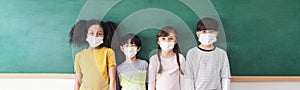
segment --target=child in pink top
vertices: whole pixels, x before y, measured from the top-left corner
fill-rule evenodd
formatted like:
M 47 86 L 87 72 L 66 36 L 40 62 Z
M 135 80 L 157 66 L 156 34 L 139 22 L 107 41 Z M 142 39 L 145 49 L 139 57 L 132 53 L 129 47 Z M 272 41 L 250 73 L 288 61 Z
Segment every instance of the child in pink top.
M 166 26 L 159 31 L 157 35 L 158 47 L 158 53 L 155 55 L 151 56 L 150 61 L 148 72 L 148 90 L 181 90 L 182 87 L 183 89 L 183 73 L 185 62 L 183 55 L 179 54 L 179 47 L 177 41 L 177 34 L 174 28 L 170 27 L 171 26 Z

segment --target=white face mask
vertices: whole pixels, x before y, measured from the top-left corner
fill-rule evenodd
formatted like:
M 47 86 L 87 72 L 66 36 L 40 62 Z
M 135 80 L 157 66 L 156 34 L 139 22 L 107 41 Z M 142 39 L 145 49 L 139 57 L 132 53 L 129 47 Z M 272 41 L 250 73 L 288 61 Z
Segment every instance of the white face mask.
M 160 42 L 160 46 L 163 51 L 169 51 L 173 49 L 175 44 L 172 42 Z
M 103 43 L 103 37 L 99 37 L 91 36 L 87 35 L 86 41 L 89 43 L 90 47 L 96 47 Z
M 127 58 L 133 58 L 137 53 L 137 48 L 135 47 L 125 47 L 124 50 L 124 54 L 125 54 Z
M 216 34 L 200 34 L 200 36 L 198 40 L 201 44 L 206 45 L 210 45 L 217 41 Z

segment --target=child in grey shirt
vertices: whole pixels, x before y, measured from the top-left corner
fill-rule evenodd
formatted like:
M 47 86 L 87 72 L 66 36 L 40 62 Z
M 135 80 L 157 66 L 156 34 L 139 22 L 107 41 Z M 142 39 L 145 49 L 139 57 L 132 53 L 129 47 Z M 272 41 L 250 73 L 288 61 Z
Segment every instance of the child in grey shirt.
M 144 60 L 142 60 L 137 58 L 137 54 L 140 50 L 141 48 L 141 41 L 137 35 L 133 34 L 128 34 L 124 36 L 123 36 L 121 40 L 121 43 L 120 48 L 125 55 L 126 56 L 126 60 L 121 64 L 117 66 L 117 71 L 120 83 L 120 84 L 122 88 L 121 90 L 146 90 L 146 78 L 148 66 L 148 63 Z

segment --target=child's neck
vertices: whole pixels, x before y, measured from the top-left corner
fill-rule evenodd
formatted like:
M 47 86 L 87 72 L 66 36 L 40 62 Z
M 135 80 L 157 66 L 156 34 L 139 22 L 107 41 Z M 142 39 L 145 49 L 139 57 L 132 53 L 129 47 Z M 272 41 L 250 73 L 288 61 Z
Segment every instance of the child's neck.
M 172 50 L 168 51 L 163 51 L 162 49 L 161 55 L 162 57 L 169 58 L 173 57 L 175 54 Z
M 131 58 L 127 58 L 126 56 L 126 61 L 130 63 L 133 63 L 137 61 L 136 55 L 135 57 Z
M 96 50 L 102 48 L 100 47 L 89 47 L 86 49 L 91 50 Z
M 213 50 L 215 47 L 213 44 L 207 45 L 200 44 L 199 47 L 200 48 L 206 50 Z

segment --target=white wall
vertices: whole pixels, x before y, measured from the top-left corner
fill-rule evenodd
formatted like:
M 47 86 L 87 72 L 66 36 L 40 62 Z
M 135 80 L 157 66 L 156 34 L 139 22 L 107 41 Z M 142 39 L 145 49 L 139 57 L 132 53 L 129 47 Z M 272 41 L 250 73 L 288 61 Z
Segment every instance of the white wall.
M 74 83 L 74 79 L 27 79 L 29 78 L 23 79 L 18 79 L 16 78 L 12 79 L 0 78 L 0 90 L 73 90 Z M 300 90 L 300 82 L 232 82 L 231 85 L 231 90 Z
M 13 78 L 15 79 L 10 79 L 0 78 L 0 90 L 75 90 L 73 89 L 74 85 L 74 79 L 28 79 L 30 78 L 23 79 Z

